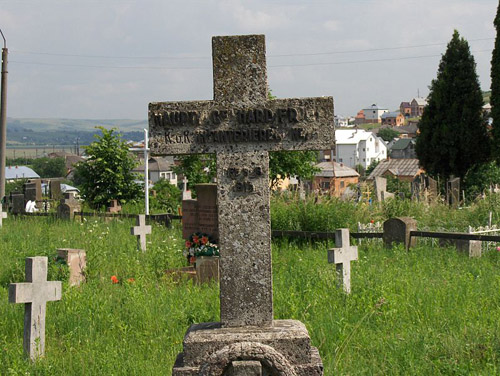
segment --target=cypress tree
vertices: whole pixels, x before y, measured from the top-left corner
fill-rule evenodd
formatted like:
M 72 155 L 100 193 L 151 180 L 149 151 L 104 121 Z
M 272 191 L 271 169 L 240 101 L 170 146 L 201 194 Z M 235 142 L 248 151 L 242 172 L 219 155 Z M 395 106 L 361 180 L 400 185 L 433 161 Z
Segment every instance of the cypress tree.
M 500 142 L 500 4 L 499 4 L 494 22 L 494 25 L 497 33 L 491 63 L 491 92 L 490 103 L 492 107 L 492 114 L 493 121 L 492 134 L 494 143 L 496 146 L 493 150 L 493 154 L 496 160 L 500 163 L 500 149 L 498 146 Z
M 420 133 L 417 137 L 416 150 L 421 166 L 431 175 L 446 179 L 453 175 L 462 178 L 472 166 L 483 163 L 490 158 L 491 148 L 486 123 L 482 115 L 483 100 L 478 77 L 476 71 L 476 65 L 467 41 L 461 37 L 456 29 L 439 65 L 436 79 L 432 81 L 428 98 L 428 104 L 425 109 L 419 124 Z

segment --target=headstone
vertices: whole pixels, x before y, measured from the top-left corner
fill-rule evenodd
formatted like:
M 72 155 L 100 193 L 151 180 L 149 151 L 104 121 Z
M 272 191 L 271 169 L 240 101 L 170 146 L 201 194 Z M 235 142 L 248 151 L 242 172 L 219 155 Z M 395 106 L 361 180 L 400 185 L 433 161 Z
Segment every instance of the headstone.
M 335 235 L 335 243 L 336 247 L 328 251 L 328 262 L 336 264 L 336 268 L 339 279 L 339 283 L 343 286 L 344 291 L 349 295 L 351 291 L 351 271 L 350 262 L 358 259 L 358 247 L 350 245 L 349 229 L 345 228 L 336 230 Z
M 71 194 L 65 193 L 65 198 L 61 200 L 59 205 L 57 211 L 58 218 L 63 219 L 68 219 L 73 220 L 75 213 L 81 211 L 81 206 L 79 201 L 75 199 L 75 196 Z
M 416 237 L 410 237 L 410 231 L 417 231 L 417 223 L 415 219 L 408 217 L 400 217 L 398 218 L 392 218 L 384 222 L 383 227 L 383 240 L 385 245 L 389 247 L 392 246 L 392 243 L 403 243 L 407 250 L 411 247 L 415 246 L 416 242 Z
M 191 200 L 192 198 L 191 190 L 190 192 L 187 188 L 188 179 L 184 176 L 182 183 L 183 182 L 182 200 Z
M 146 225 L 145 215 L 138 215 L 136 219 L 136 226 L 131 228 L 131 235 L 133 235 L 137 237 L 137 243 L 138 243 L 137 247 L 144 252 L 146 251 L 146 236 L 147 234 L 151 234 L 152 230 L 152 229 L 151 225 Z
M 26 277 L 26 283 L 17 283 L 9 285 L 9 303 L 25 303 L 24 332 L 24 348 L 25 354 L 34 360 L 44 355 L 45 343 L 45 325 L 46 301 L 56 301 L 61 299 L 62 289 L 60 281 L 47 281 L 47 271 L 48 261 L 47 257 L 31 257 L 26 259 L 25 267 Z
M 117 200 L 111 200 L 110 205 L 107 207 L 106 212 L 109 213 L 119 213 L 122 209 L 123 208 L 119 205 Z
M 10 195 L 11 213 L 14 214 L 21 214 L 25 213 L 25 209 L 24 194 L 20 193 L 11 193 Z
M 61 181 L 59 180 L 50 180 L 49 186 L 50 194 L 50 198 L 54 200 L 60 200 L 62 196 L 61 185 Z
M 438 195 L 438 182 L 434 179 L 430 177 L 428 177 L 427 180 L 427 188 L 430 200 L 434 200 L 437 199 Z
M 24 184 L 24 187 L 25 199 L 35 201 L 41 201 L 42 199 L 42 193 L 41 180 L 39 179 L 34 179 L 36 180 L 31 180 Z
M 4 226 L 3 225 L 3 219 L 6 219 L 7 217 L 7 212 L 3 212 L 3 208 L 1 204 L 0 205 L 0 227 Z
M 221 322 L 192 325 L 184 339 L 184 351 L 174 366 L 173 375 L 223 375 L 233 361 L 260 361 L 263 374 L 322 375 L 322 364 L 316 350 L 311 347 L 309 335 L 303 324 L 293 320 L 273 320 L 269 175 L 269 151 L 286 150 L 325 150 L 334 146 L 333 102 L 332 97 L 296 99 L 268 99 L 264 35 L 250 35 L 246 36 L 216 37 L 212 39 L 213 57 L 214 101 L 151 103 L 149 107 L 149 119 L 152 153 L 158 155 L 215 153 L 217 165 L 217 195 L 220 260 L 220 310 Z
M 200 256 L 196 258 L 195 266 L 196 268 L 196 279 L 199 284 L 206 283 L 213 281 L 219 281 L 219 257 L 215 256 Z
M 72 286 L 78 286 L 85 281 L 85 276 L 84 271 L 86 267 L 86 254 L 85 250 L 79 249 L 61 248 L 57 249 L 58 257 L 64 260 L 68 267 L 69 271 L 69 284 Z
M 458 178 L 453 178 L 447 181 L 447 200 L 449 205 L 455 208 L 459 206 L 460 200 L 460 178 L 456 177 Z
M 217 185 L 212 183 L 207 183 L 205 184 L 197 184 L 195 187 L 197 199 L 183 200 L 182 205 L 182 210 L 183 238 L 187 240 L 194 233 L 199 232 L 210 235 L 213 240 L 217 243 L 219 238 L 218 223 L 217 200 Z

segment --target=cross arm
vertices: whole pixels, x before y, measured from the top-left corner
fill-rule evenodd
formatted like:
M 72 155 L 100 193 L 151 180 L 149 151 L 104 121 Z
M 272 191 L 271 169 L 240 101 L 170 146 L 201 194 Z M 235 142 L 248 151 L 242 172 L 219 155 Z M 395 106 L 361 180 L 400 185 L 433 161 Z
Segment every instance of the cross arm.
M 15 283 L 9 285 L 9 291 L 8 295 L 9 303 L 29 303 L 33 301 L 33 283 Z
M 203 153 L 261 151 L 298 150 L 324 150 L 334 146 L 333 97 L 318 97 L 316 98 L 304 98 L 268 100 L 250 107 L 243 104 L 235 104 L 231 107 L 218 105 L 215 101 L 151 103 L 149 107 L 149 123 L 151 139 L 150 143 L 152 154 L 170 155 L 175 154 L 198 154 Z

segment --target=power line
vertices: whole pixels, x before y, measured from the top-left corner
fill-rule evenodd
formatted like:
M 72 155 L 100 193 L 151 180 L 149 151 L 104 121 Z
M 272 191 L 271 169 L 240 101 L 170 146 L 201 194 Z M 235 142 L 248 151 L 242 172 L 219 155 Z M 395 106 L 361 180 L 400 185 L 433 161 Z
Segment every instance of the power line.
M 150 66 L 124 66 L 102 65 L 71 64 L 59 63 L 28 62 L 22 61 L 12 61 L 11 59 L 10 63 L 28 65 L 52 66 L 65 67 L 95 68 L 116 69 L 154 70 L 202 70 L 211 69 L 211 67 L 172 67 Z M 380 62 L 397 61 L 436 57 L 443 56 L 440 54 L 434 54 L 432 55 L 408 56 L 409 57 L 389 58 L 375 59 L 357 60 L 334 62 L 311 63 L 297 64 L 277 64 L 275 65 L 271 64 L 267 66 L 270 68 L 293 67 L 319 66 L 338 65 L 347 64 Z M 488 49 L 483 50 L 470 51 L 473 53 L 492 52 Z
M 14 50 L 10 53 L 51 56 L 68 57 L 91 58 L 122 59 L 162 59 L 183 60 L 187 60 L 210 59 L 210 56 L 160 56 L 162 55 L 154 56 L 124 56 L 102 55 L 94 55 L 76 54 L 60 53 L 38 52 Z M 280 57 L 310 56 L 333 55 L 355 53 L 375 52 L 379 51 L 396 50 L 418 48 L 445 45 L 449 42 L 439 42 L 441 43 L 436 43 L 390 47 L 373 48 L 369 49 L 335 51 L 331 52 L 296 53 L 290 54 L 284 54 L 268 55 L 269 58 Z M 469 42 L 493 40 L 496 38 L 479 38 L 477 39 L 471 39 L 467 41 Z

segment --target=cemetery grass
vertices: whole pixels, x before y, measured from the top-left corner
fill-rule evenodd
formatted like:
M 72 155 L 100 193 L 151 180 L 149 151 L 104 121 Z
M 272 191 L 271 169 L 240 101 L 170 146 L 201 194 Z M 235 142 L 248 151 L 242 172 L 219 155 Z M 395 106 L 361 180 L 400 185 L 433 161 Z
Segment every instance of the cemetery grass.
M 175 281 L 163 270 L 185 266 L 180 228 L 167 229 L 153 223 L 153 233 L 148 239 L 148 252 L 136 252 L 136 239 L 129 234 L 134 220 L 115 220 L 109 223 L 94 218 L 83 222 L 64 222 L 42 217 L 17 219 L 8 217 L 0 231 L 0 374 L 4 375 L 138 375 L 170 374 L 176 356 L 182 349 L 182 339 L 189 324 L 219 320 L 217 284 L 194 285 L 188 280 Z M 327 263 L 326 249 L 334 244 L 281 240 L 273 242 L 274 307 L 276 319 L 296 319 L 305 323 L 311 335 L 313 345 L 318 347 L 324 363 L 326 375 L 399 374 L 445 375 L 500 374 L 500 252 L 490 252 L 481 258 L 471 259 L 451 248 L 436 248 L 423 244 L 407 252 L 401 247 L 386 250 L 377 239 L 359 245 L 359 261 L 352 262 L 352 293 L 349 297 L 335 287 L 335 268 Z M 34 363 L 24 360 L 22 341 L 24 308 L 22 304 L 8 304 L 8 283 L 25 281 L 24 258 L 35 256 L 49 256 L 49 280 L 65 280 L 68 272 L 54 260 L 56 248 L 84 248 L 87 253 L 87 282 L 78 288 L 70 287 L 64 281 L 62 301 L 47 303 L 46 354 L 44 359 Z M 113 274 L 119 279 L 118 285 L 111 282 Z

